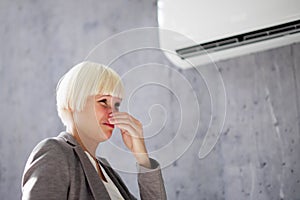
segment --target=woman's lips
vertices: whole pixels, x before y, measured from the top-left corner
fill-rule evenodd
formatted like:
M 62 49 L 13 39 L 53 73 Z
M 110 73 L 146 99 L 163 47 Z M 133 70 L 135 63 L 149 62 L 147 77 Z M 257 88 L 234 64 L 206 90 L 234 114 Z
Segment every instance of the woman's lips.
M 114 129 L 114 125 L 112 124 L 106 123 L 102 123 L 105 125 L 113 129 Z

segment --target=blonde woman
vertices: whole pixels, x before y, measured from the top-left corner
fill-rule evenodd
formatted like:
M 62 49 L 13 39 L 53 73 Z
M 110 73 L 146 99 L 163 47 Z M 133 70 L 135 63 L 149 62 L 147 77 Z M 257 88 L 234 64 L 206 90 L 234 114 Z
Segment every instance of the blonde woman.
M 61 133 L 56 137 L 46 139 L 38 144 L 32 152 L 26 164 L 22 180 L 22 199 L 61 199 L 75 200 L 102 199 L 135 199 L 117 173 L 111 167 L 105 158 L 97 158 L 95 151 L 98 145 L 111 137 L 113 129 L 116 127 L 121 130 L 121 135 L 125 145 L 132 153 L 136 159 L 138 166 L 138 182 L 141 199 L 166 199 L 166 195 L 160 168 L 158 162 L 153 159 L 149 158 L 143 138 L 143 130 L 142 125 L 139 121 L 129 114 L 124 112 L 119 112 L 119 108 L 123 95 L 123 86 L 119 76 L 111 69 L 100 64 L 85 61 L 75 66 L 64 75 L 59 82 L 57 88 L 57 106 L 58 114 L 66 128 L 66 131 Z

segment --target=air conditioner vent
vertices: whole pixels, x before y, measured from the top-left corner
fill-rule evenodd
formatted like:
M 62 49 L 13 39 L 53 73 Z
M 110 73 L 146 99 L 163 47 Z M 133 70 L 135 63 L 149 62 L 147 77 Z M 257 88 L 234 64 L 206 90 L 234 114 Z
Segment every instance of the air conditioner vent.
M 300 32 L 300 20 L 296 20 L 291 22 L 258 30 L 234 36 L 213 41 L 192 46 L 179 49 L 176 50 L 176 53 L 183 59 L 190 57 L 197 56 L 202 54 L 214 52 L 231 48 L 244 45 L 280 37 L 293 34 Z

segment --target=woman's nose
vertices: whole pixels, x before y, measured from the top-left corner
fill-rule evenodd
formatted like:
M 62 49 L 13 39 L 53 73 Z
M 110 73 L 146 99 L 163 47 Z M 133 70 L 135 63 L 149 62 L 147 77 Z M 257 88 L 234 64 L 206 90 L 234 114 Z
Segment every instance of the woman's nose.
M 114 113 L 115 111 L 116 113 L 116 110 L 110 109 L 108 112 L 108 116 L 112 116 L 110 115 Z

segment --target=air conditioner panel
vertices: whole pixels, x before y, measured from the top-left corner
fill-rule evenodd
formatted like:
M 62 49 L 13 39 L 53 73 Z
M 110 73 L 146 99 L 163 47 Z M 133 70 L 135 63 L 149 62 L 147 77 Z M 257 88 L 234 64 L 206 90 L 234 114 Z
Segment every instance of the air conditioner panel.
M 300 0 L 266 0 L 262 1 L 254 0 L 248 0 L 240 1 L 236 0 L 226 1 L 214 1 L 192 0 L 187 1 L 173 0 L 158 0 L 158 15 L 159 25 L 161 28 L 171 30 L 185 36 L 181 38 L 177 36 L 171 37 L 162 33 L 160 36 L 160 46 L 165 49 L 168 49 L 173 51 L 184 48 L 223 39 L 250 32 L 298 20 L 300 19 Z M 272 48 L 288 44 L 299 41 L 299 33 L 296 33 L 292 36 L 282 38 L 270 37 L 266 40 L 256 41 L 259 43 L 264 43 L 264 45 L 254 44 L 249 44 L 242 47 L 238 45 L 232 49 L 221 49 L 217 52 L 212 52 L 210 56 L 217 60 Z M 233 39 L 225 41 L 230 44 L 235 42 Z M 199 58 L 193 58 L 193 60 L 204 60 Z M 212 46 L 215 44 L 208 44 Z M 204 64 L 207 62 L 200 62 Z
M 181 68 L 186 69 L 196 66 L 212 63 L 226 59 L 230 58 L 244 55 L 258 52 L 290 44 L 295 43 L 295 41 L 300 41 L 300 34 L 294 34 L 296 35 L 291 35 L 274 39 L 259 43 L 255 43 L 243 46 L 236 47 L 233 49 L 228 49 L 226 50 L 213 53 L 205 54 L 201 56 L 197 56 L 191 57 L 184 59 L 179 59 L 181 58 L 177 55 L 172 54 L 168 53 L 165 54 L 175 65 Z

